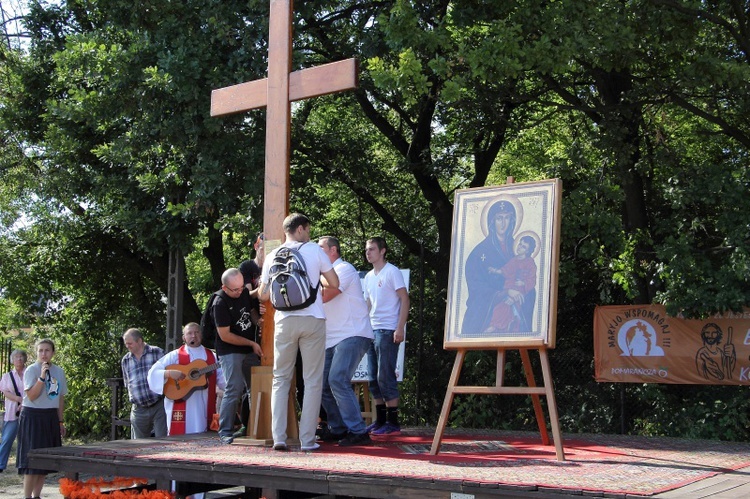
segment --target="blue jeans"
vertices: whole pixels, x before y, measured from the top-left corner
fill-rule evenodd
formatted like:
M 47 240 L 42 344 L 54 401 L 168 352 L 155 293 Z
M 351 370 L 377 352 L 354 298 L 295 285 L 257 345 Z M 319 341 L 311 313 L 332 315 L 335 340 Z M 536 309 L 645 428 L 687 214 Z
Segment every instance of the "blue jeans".
M 352 385 L 352 378 L 360 361 L 372 343 L 371 339 L 359 336 L 354 336 L 345 339 L 333 347 L 326 349 L 322 398 L 322 403 L 327 415 L 327 422 L 331 432 L 339 434 L 348 432 L 355 434 L 365 434 L 366 425 L 362 417 L 358 398 L 355 394 Z
M 0 470 L 4 470 L 6 468 L 13 443 L 16 439 L 18 428 L 18 420 L 11 421 L 5 421 L 2 430 L 2 439 L 0 442 Z
M 252 353 L 232 353 L 220 355 L 219 362 L 226 381 L 226 385 L 219 412 L 219 436 L 233 436 L 237 408 L 244 394 L 249 393 L 250 387 L 251 367 L 258 364 L 258 357 Z
M 374 340 L 368 352 L 369 389 L 374 399 L 381 399 L 387 402 L 398 398 L 399 394 L 396 373 L 396 367 L 398 355 L 399 345 L 393 341 L 394 330 L 375 329 L 374 332 Z

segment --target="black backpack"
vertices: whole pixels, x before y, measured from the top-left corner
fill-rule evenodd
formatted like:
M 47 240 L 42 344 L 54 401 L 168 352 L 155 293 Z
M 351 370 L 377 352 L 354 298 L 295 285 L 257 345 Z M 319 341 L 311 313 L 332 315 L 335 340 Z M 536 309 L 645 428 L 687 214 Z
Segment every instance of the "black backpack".
M 202 335 L 202 345 L 207 348 L 214 349 L 217 335 L 217 330 L 212 313 L 213 305 L 217 296 L 225 297 L 225 293 L 222 289 L 213 293 L 210 297 L 201 318 L 200 323 Z
M 293 248 L 282 246 L 275 253 L 269 269 L 270 285 L 270 299 L 275 309 L 285 311 L 304 309 L 316 301 L 318 286 L 312 287 L 307 271 L 304 260 L 298 250 Z

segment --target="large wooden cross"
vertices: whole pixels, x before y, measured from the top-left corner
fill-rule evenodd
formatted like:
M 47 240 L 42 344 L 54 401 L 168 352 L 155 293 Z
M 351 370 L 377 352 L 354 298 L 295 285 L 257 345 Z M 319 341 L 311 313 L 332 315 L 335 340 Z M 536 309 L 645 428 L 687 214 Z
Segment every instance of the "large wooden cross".
M 264 232 L 268 241 L 284 241 L 282 223 L 289 211 L 289 191 L 291 102 L 355 88 L 358 82 L 357 60 L 349 59 L 307 69 L 291 72 L 292 50 L 292 0 L 270 0 L 268 71 L 267 78 L 213 90 L 211 98 L 211 117 L 234 114 L 266 106 L 266 133 L 264 200 Z M 262 347 L 266 356 L 262 365 L 273 365 L 273 319 L 269 312 L 264 321 Z
M 211 117 L 234 114 L 266 106 L 266 135 L 263 227 L 267 242 L 284 241 L 282 223 L 289 210 L 289 191 L 291 102 L 345 90 L 356 88 L 358 81 L 357 63 L 355 59 L 349 59 L 312 68 L 291 72 L 292 50 L 292 0 L 270 0 L 268 78 L 213 90 L 211 98 Z M 247 423 L 247 444 L 269 444 L 273 442 L 270 429 L 270 397 L 272 377 L 274 324 L 273 319 L 273 310 L 269 303 L 264 317 L 261 344 L 265 356 L 260 367 L 253 368 L 250 419 Z M 291 439 L 297 436 L 294 397 L 289 396 L 288 434 Z

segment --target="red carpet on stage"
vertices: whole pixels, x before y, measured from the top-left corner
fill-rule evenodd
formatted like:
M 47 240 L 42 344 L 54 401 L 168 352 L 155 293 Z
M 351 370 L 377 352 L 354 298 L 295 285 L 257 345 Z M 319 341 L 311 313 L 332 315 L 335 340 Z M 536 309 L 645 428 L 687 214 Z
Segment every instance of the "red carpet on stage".
M 562 438 L 566 461 L 557 461 L 554 446 L 543 446 L 537 433 L 470 430 L 449 430 L 443 439 L 440 453 L 436 456 L 429 455 L 434 429 L 405 429 L 399 436 L 373 437 L 374 446 L 340 448 L 334 443 L 323 443 L 320 450 L 305 453 L 292 445 L 289 452 L 278 452 L 268 448 L 240 445 L 222 446 L 214 433 L 188 442 L 162 440 L 142 441 L 142 447 L 111 451 L 93 450 L 89 455 L 108 455 L 124 458 L 232 465 L 274 467 L 366 476 L 392 477 L 398 479 L 460 480 L 493 486 L 531 486 L 572 491 L 642 495 L 646 496 L 669 490 L 715 475 L 750 465 L 750 444 L 700 440 L 609 435 L 567 435 Z

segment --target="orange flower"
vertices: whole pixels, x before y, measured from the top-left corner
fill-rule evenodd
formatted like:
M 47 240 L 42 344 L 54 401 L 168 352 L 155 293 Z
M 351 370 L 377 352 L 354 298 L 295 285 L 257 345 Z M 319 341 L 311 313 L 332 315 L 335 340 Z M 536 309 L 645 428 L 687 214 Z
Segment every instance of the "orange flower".
M 168 491 L 158 490 L 123 490 L 123 487 L 130 487 L 147 484 L 148 480 L 140 478 L 116 477 L 111 480 L 105 480 L 102 478 L 92 478 L 84 482 L 71 480 L 64 478 L 59 481 L 61 494 L 67 499 L 98 499 L 102 498 L 113 499 L 174 499 L 174 494 Z M 102 493 L 102 489 L 108 489 L 106 493 Z

